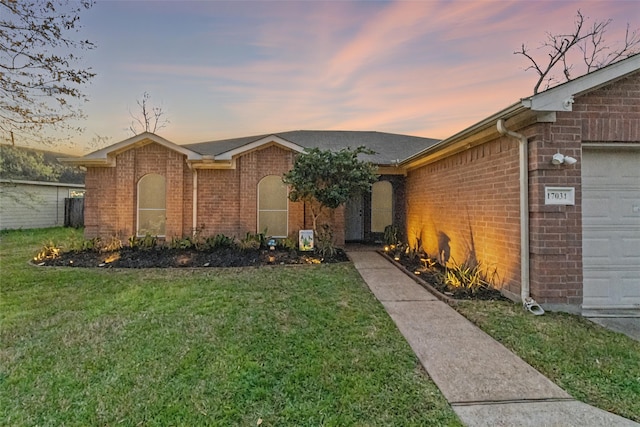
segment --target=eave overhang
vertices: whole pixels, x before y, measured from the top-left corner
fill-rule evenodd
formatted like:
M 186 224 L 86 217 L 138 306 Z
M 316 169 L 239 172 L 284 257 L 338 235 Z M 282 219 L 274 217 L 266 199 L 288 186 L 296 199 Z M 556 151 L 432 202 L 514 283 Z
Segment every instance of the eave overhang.
M 555 122 L 557 112 L 571 111 L 575 97 L 605 86 L 640 70 L 640 53 L 568 82 L 522 100 L 494 114 L 464 130 L 427 148 L 412 156 L 400 162 L 399 166 L 410 170 L 471 148 L 498 137 L 496 124 L 499 119 L 509 120 L 510 128 L 517 129 L 536 122 Z
M 117 155 L 128 150 L 149 144 L 156 143 L 169 149 L 184 155 L 189 168 L 200 169 L 235 169 L 237 158 L 252 151 L 266 148 L 270 146 L 278 146 L 299 153 L 304 151 L 305 148 L 275 135 L 268 136 L 228 151 L 215 155 L 204 155 L 169 141 L 157 135 L 150 133 L 143 133 L 82 157 L 68 158 L 59 158 L 61 162 L 71 165 L 89 167 L 115 167 Z
M 301 146 L 275 135 L 271 135 L 252 142 L 216 155 L 202 155 L 200 159 L 188 161 L 190 167 L 197 169 L 235 169 L 237 158 L 253 151 L 260 150 L 273 146 L 279 147 L 299 153 L 304 152 L 304 147 Z
M 522 105 L 534 111 L 571 111 L 575 96 L 598 89 L 599 87 L 610 84 L 617 80 L 640 70 L 640 53 L 595 71 L 522 100 Z
M 495 124 L 499 118 L 505 118 L 515 117 L 527 111 L 520 102 L 518 102 L 456 134 L 433 145 L 404 160 L 399 163 L 400 167 L 410 170 L 474 147 L 497 137 L 498 133 Z M 523 117 L 518 120 L 525 120 Z
M 95 167 L 116 167 L 116 156 L 121 153 L 131 149 L 144 146 L 153 143 L 155 143 L 186 156 L 187 162 L 197 161 L 202 159 L 202 155 L 186 148 L 169 141 L 153 133 L 145 132 L 82 157 L 72 158 L 60 158 L 59 160 L 63 163 L 76 166 Z

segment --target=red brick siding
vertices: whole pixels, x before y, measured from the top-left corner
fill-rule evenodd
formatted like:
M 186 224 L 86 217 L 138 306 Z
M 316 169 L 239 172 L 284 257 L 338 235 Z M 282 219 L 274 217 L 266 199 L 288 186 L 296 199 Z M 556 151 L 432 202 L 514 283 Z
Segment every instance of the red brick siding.
M 270 146 L 263 149 L 254 151 L 239 157 L 236 161 L 236 168 L 232 170 L 215 169 L 198 171 L 198 224 L 205 224 L 205 236 L 220 233 L 230 236 L 242 237 L 245 233 L 262 231 L 257 229 L 257 200 L 258 184 L 261 179 L 269 175 L 282 175 L 293 166 L 294 152 L 274 146 Z M 302 228 L 303 206 L 299 203 L 289 202 L 289 222 L 288 226 L 290 235 Z
M 204 224 L 203 235 L 224 234 L 228 236 L 239 235 L 239 207 L 240 193 L 238 187 L 238 170 L 225 170 L 215 169 L 213 170 L 198 170 L 198 203 L 197 222 L 198 226 Z M 244 232 L 249 231 L 244 228 Z
M 571 112 L 557 112 L 555 123 L 540 123 L 514 130 L 527 136 L 529 147 L 530 284 L 531 295 L 539 302 L 578 305 L 582 303 L 582 234 L 581 151 L 583 143 L 640 143 L 640 72 L 576 98 Z M 472 234 L 478 260 L 497 267 L 507 289 L 518 296 L 520 287 L 519 256 L 519 233 L 517 143 L 503 138 L 409 172 L 407 179 L 408 220 L 407 231 L 409 235 L 422 234 L 430 251 L 438 251 L 437 231 L 449 235 L 452 256 L 457 260 L 466 256 L 470 250 L 469 242 Z M 553 206 L 544 204 L 544 186 L 576 187 L 575 206 Z M 551 164 L 551 158 L 557 152 L 577 158 L 577 164 L 557 166 Z M 495 188 L 502 192 L 490 192 Z
M 530 156 L 529 170 L 530 260 L 530 294 L 539 302 L 578 305 L 582 303 L 582 264 L 581 179 L 580 162 L 574 165 L 552 165 L 551 160 L 553 155 L 558 152 L 580 159 L 581 133 L 580 121 L 572 114 L 558 113 L 556 123 L 540 123 L 530 127 L 525 132 L 529 138 Z M 546 186 L 574 187 L 576 191 L 576 200 L 573 206 L 545 205 L 545 190 Z
M 413 246 L 417 238 L 421 238 L 423 246 L 430 256 L 443 258 L 460 263 L 473 258 L 492 270 L 497 269 L 500 285 L 515 293 L 519 288 L 519 206 L 518 151 L 517 141 L 501 138 L 409 172 L 406 181 L 407 213 L 407 237 Z
M 116 219 L 117 205 L 113 192 L 116 187 L 116 175 L 117 170 L 114 168 L 87 168 L 85 179 L 85 211 L 84 215 L 85 231 L 85 235 L 88 239 L 100 236 L 112 236 L 116 234 L 117 224 L 114 220 Z M 107 194 L 105 198 L 105 193 L 112 193 L 111 195 Z
M 582 142 L 640 142 L 640 72 L 592 92 L 576 98 L 573 108 L 573 114 L 580 122 Z
M 193 220 L 193 182 L 194 172 L 185 165 L 182 166 L 183 176 L 182 181 L 184 187 L 182 205 L 182 229 L 185 236 L 190 232 L 193 233 L 194 229 Z M 196 229 L 202 225 L 200 224 L 196 224 Z
M 166 233 L 167 238 L 183 235 L 184 220 L 183 215 L 186 164 L 184 156 L 157 144 L 153 143 L 131 149 L 116 155 L 116 168 L 87 168 L 87 185 L 92 190 L 86 210 L 87 226 L 84 231 L 87 237 L 101 236 L 106 237 L 116 235 L 124 239 L 136 233 L 137 201 L 137 185 L 140 178 L 149 173 L 155 173 L 165 177 L 167 198 L 166 197 L 167 210 Z
M 532 153 L 532 167 L 530 173 L 530 209 L 531 287 L 533 296 L 541 301 L 577 305 L 582 303 L 582 231 L 581 152 L 583 143 L 619 143 L 640 142 L 640 72 L 623 79 L 576 98 L 571 112 L 558 112 L 556 123 L 536 125 L 536 134 L 529 139 Z M 544 204 L 544 186 L 557 186 L 576 187 L 576 206 L 552 206 Z M 575 165 L 553 166 L 550 159 L 557 152 L 579 159 Z
M 149 173 L 158 173 L 166 178 L 167 205 L 166 238 L 189 236 L 193 231 L 193 171 L 189 169 L 184 156 L 158 144 L 153 143 L 131 149 L 117 155 L 115 168 L 88 168 L 86 182 L 87 194 L 86 198 L 85 233 L 87 237 L 118 235 L 124 239 L 136 232 L 137 184 L 140 178 Z M 230 236 L 242 237 L 248 232 L 257 232 L 257 207 L 258 181 L 269 175 L 282 175 L 292 167 L 295 153 L 274 145 L 242 155 L 236 159 L 236 169 L 198 169 L 197 191 L 198 205 L 196 227 L 205 237 L 221 233 Z M 290 236 L 297 236 L 297 231 L 310 226 L 310 222 L 304 223 L 304 204 L 289 202 L 288 228 Z M 339 209 L 322 221 L 332 223 L 336 243 L 344 244 L 344 209 Z

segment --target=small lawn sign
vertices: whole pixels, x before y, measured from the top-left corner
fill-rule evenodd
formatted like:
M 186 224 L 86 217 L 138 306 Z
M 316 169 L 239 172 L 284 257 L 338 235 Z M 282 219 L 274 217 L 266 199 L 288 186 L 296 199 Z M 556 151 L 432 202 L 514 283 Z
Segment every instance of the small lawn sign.
M 314 235 L 313 230 L 299 230 L 299 251 L 312 251 L 314 248 Z

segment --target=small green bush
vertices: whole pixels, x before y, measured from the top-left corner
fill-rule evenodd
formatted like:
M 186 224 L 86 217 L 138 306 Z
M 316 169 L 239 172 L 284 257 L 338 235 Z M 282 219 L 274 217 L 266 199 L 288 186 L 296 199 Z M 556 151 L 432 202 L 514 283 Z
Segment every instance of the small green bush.
M 157 246 L 158 242 L 157 236 L 153 236 L 147 233 L 144 237 L 137 239 L 138 241 L 138 246 L 142 249 L 147 250 L 155 248 Z
M 493 280 L 497 273 L 495 269 L 491 272 L 484 268 L 480 262 L 466 262 L 459 264 L 453 261 L 453 265 L 445 268 L 442 279 L 447 286 L 452 289 L 462 288 L 470 291 L 472 294 L 478 292 L 479 290 L 493 287 Z
M 62 248 L 50 240 L 46 243 L 45 243 L 41 249 L 34 258 L 34 261 L 41 261 L 58 258 L 62 252 Z
M 323 258 L 331 258 L 337 254 L 337 249 L 333 242 L 333 233 L 328 223 L 321 226 L 316 239 L 315 246 L 315 250 L 316 254 Z
M 191 249 L 194 245 L 191 239 L 187 237 L 188 238 L 183 238 L 173 237 L 168 246 L 172 249 Z
M 68 247 L 69 251 L 73 252 L 92 251 L 96 250 L 101 247 L 101 241 L 100 237 L 95 237 L 91 239 L 78 239 L 74 234 L 69 240 Z
M 396 245 L 400 244 L 399 231 L 398 227 L 395 225 L 387 225 L 384 230 L 383 239 L 385 245 Z
M 113 252 L 122 249 L 123 245 L 121 239 L 117 236 L 112 236 L 102 244 L 98 243 L 94 248 L 99 247 L 101 252 Z
M 223 234 L 217 234 L 216 236 L 210 237 L 206 239 L 206 247 L 211 250 L 223 248 L 229 248 L 233 246 L 233 239 Z
M 276 243 L 277 248 L 286 250 L 291 251 L 296 251 L 298 247 L 298 242 L 295 238 L 291 237 L 287 237 L 287 238 L 277 240 L 277 245 Z
M 266 238 L 264 233 L 255 233 L 247 232 L 244 238 L 236 242 L 236 246 L 241 250 L 256 250 L 262 248 L 260 247 L 265 247 L 266 243 Z

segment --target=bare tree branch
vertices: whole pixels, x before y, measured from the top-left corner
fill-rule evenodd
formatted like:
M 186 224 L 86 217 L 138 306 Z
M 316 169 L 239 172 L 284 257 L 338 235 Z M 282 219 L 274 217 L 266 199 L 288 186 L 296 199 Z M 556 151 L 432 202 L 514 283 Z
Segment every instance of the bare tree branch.
M 43 143 L 52 143 L 49 130 L 76 134 L 80 129 L 69 124 L 70 120 L 84 117 L 79 105 L 87 100 L 82 89 L 95 75 L 90 68 L 83 68 L 77 65 L 81 59 L 76 52 L 96 47 L 90 41 L 74 38 L 73 34 L 79 30 L 80 13 L 93 6 L 93 0 L 51 0 L 44 2 L 40 0 L 0 0 L 0 139 L 10 140 L 11 135 L 20 140 L 31 140 Z
M 587 29 L 585 25 L 585 17 L 579 9 L 575 19 L 573 32 L 566 34 L 557 34 L 547 33 L 547 40 L 542 43 L 540 48 L 546 52 L 545 59 L 538 59 L 529 51 L 525 44 L 522 44 L 520 49 L 513 54 L 524 56 L 531 63 L 524 71 L 533 70 L 538 76 L 533 92 L 537 94 L 543 86 L 546 89 L 557 83 L 572 80 L 575 67 L 569 54 L 577 49 L 581 51 L 586 73 L 590 72 L 637 53 L 640 42 L 640 36 L 637 31 L 631 31 L 628 23 L 624 42 L 621 47 L 615 49 L 606 44 L 604 36 L 608 27 L 612 20 L 594 22 L 592 26 Z M 554 71 L 559 68 L 563 78 L 558 78 Z
M 640 52 L 640 35 L 637 30 L 631 31 L 629 23 L 627 24 L 625 32 L 625 37 L 621 47 L 615 50 L 606 45 L 604 38 L 605 31 L 604 27 L 601 33 L 591 39 L 589 44 L 586 41 L 580 46 L 588 72 L 601 68 L 607 65 L 629 57 Z
M 129 127 L 129 131 L 134 135 L 135 135 L 145 132 L 157 133 L 156 132 L 166 127 L 170 122 L 165 116 L 165 112 L 162 107 L 155 107 L 150 105 L 150 96 L 148 92 L 144 92 L 141 99 L 136 101 L 139 110 L 135 115 L 133 112 L 129 111 L 132 121 Z

